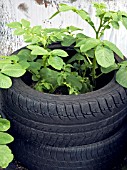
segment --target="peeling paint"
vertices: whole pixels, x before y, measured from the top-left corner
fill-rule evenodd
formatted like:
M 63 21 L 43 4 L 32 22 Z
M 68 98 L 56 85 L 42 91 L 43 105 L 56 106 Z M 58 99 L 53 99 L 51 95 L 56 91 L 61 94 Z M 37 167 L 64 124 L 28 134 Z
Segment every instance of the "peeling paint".
M 44 4 L 46 8 L 47 8 L 49 4 L 50 4 L 52 3 L 46 0 L 35 0 L 36 3 L 40 5 L 43 5 Z
M 28 8 L 27 4 L 23 3 L 21 3 L 18 7 L 19 11 L 20 10 L 28 13 Z

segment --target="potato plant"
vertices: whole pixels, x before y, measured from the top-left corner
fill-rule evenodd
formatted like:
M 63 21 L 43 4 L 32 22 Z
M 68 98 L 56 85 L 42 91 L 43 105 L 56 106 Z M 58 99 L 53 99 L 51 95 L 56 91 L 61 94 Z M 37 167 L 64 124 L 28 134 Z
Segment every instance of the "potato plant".
M 13 155 L 10 149 L 7 145 L 7 144 L 12 142 L 14 140 L 12 136 L 5 132 L 10 128 L 10 122 L 6 119 L 0 117 L 0 168 L 6 168 L 13 159 Z
M 67 94 L 77 94 L 89 92 L 96 88 L 96 80 L 101 76 L 110 72 L 116 70 L 116 81 L 123 86 L 127 88 L 127 62 L 124 58 L 122 52 L 118 49 L 116 45 L 111 42 L 106 40 L 102 40 L 102 37 L 107 29 L 109 29 L 112 27 L 119 30 L 121 22 L 127 29 L 127 13 L 123 11 L 108 11 L 106 5 L 102 3 L 94 3 L 93 5 L 96 10 L 96 16 L 99 21 L 99 25 L 97 28 L 94 23 L 91 19 L 89 14 L 83 9 L 77 9 L 76 7 L 70 6 L 66 4 L 60 4 L 57 12 L 52 15 L 50 19 L 57 16 L 59 13 L 71 11 L 74 12 L 92 27 L 95 33 L 95 37 L 89 37 L 83 33 L 83 30 L 79 28 L 73 26 L 69 26 L 65 28 L 44 28 L 41 26 L 37 26 L 31 27 L 29 21 L 22 19 L 21 22 L 13 22 L 7 25 L 11 28 L 15 29 L 13 33 L 17 36 L 23 35 L 24 41 L 28 44 L 25 49 L 21 49 L 17 54 L 9 56 L 1 56 L 0 65 L 0 80 L 1 78 L 0 87 L 3 88 L 8 88 L 12 86 L 12 82 L 10 77 L 20 77 L 25 74 L 26 71 L 32 74 L 33 85 L 36 90 L 43 92 L 54 93 L 62 88 L 67 88 Z M 63 50 L 67 47 L 73 48 L 76 53 L 72 56 L 68 54 L 67 50 Z M 57 43 L 61 44 L 61 48 L 51 49 L 51 45 Z M 115 58 L 119 58 L 120 63 L 119 61 Z

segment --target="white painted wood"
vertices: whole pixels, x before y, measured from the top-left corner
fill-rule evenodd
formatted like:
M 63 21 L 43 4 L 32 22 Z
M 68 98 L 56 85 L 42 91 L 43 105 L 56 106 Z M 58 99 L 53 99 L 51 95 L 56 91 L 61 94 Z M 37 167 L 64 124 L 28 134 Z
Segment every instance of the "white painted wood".
M 65 13 L 63 13 L 53 19 L 49 21 L 48 18 L 55 12 L 58 7 L 59 2 L 60 3 L 65 3 L 73 5 L 78 7 L 79 8 L 83 8 L 90 13 L 90 14 L 92 18 L 96 24 L 96 26 L 98 21 L 94 16 L 95 12 L 92 7 L 92 2 L 105 2 L 108 6 L 109 9 L 118 10 L 127 10 L 127 0 L 26 0 L 0 0 L 0 55 L 7 55 L 11 53 L 15 50 L 23 46 L 24 46 L 24 44 L 21 38 L 13 36 L 12 33 L 13 31 L 6 26 L 7 23 L 14 21 L 20 21 L 22 18 L 27 19 L 31 21 L 32 25 L 41 25 L 44 27 L 63 27 L 71 25 L 74 25 L 79 27 L 84 28 L 86 34 L 87 34 L 94 37 L 94 34 L 90 27 L 79 17 L 75 14 L 71 12 Z M 109 30 L 105 33 L 104 38 L 116 43 L 116 44 L 122 51 L 125 56 L 127 56 L 127 30 L 123 27 L 119 30 Z

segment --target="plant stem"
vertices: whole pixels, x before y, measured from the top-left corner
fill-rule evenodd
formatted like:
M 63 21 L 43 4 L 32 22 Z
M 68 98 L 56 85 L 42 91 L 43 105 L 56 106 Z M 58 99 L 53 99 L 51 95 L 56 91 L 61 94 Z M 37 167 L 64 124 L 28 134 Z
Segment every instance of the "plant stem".
M 96 73 L 96 58 L 94 55 L 93 64 L 92 73 L 92 77 L 93 85 L 95 83 Z M 103 26 L 102 21 L 103 23 L 103 18 L 100 18 L 100 23 L 99 27 L 97 31 L 95 31 L 96 33 L 96 39 L 100 39 L 99 35 L 101 31 L 101 29 Z
M 96 79 L 103 75 L 105 73 L 103 73 L 99 74 L 99 75 L 95 77 Z
M 91 64 L 92 66 L 92 63 L 89 58 L 87 54 L 86 57 L 90 65 Z
M 92 74 L 92 80 L 94 85 L 96 74 L 96 70 L 95 72 L 96 66 L 96 57 L 94 55 L 93 64 L 92 72 L 91 76 Z
M 101 17 L 100 20 L 100 24 L 98 30 L 96 32 L 96 39 L 99 39 L 99 34 L 102 27 L 102 23 L 103 19 Z
M 100 36 L 98 36 L 99 40 L 101 38 L 102 34 L 105 30 L 108 25 L 109 25 L 111 21 L 110 20 L 106 22 L 107 23 L 102 24 L 102 28 L 103 28 L 100 33 Z

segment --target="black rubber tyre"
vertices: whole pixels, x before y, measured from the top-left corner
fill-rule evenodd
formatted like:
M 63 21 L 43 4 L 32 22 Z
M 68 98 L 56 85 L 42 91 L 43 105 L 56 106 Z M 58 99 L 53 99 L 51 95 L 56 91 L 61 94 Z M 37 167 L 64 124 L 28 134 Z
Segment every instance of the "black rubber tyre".
M 25 140 L 29 140 L 33 141 L 37 138 L 38 143 L 42 143 L 46 145 L 55 146 L 65 147 L 70 146 L 80 146 L 80 145 L 93 143 L 107 138 L 116 132 L 121 126 L 126 117 L 127 113 L 127 90 L 122 87 L 115 82 L 114 79 L 110 82 L 104 87 L 96 91 L 84 94 L 78 95 L 57 95 L 41 93 L 33 89 L 27 85 L 20 79 L 13 79 L 13 85 L 10 89 L 6 90 L 2 90 L 3 106 L 3 111 L 11 121 L 13 134 L 21 135 Z
M 22 138 L 16 138 L 13 144 L 13 153 L 15 154 L 15 158 L 18 160 L 26 167 L 30 170 L 112 170 L 113 167 L 121 163 L 121 161 L 124 157 L 127 149 L 126 147 L 127 139 L 127 125 L 123 127 L 120 130 L 112 136 L 102 141 L 95 143 L 87 145 L 74 147 L 68 147 L 64 148 L 47 146 L 41 145 L 38 148 L 36 145 L 36 140 L 34 144 L 27 141 L 22 140 Z

